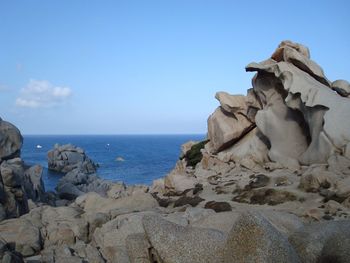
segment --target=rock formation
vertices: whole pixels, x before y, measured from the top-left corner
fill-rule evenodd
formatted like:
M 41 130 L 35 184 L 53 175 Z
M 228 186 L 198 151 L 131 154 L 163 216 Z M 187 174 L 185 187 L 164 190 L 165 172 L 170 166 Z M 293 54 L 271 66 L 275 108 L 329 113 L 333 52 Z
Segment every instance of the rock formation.
M 19 130 L 13 125 L 0 119 L 0 221 L 6 218 L 10 218 L 17 217 L 28 212 L 28 199 L 39 202 L 45 200 L 45 191 L 42 179 L 42 168 L 39 166 L 27 167 L 20 158 L 20 153 L 22 145 L 22 136 Z
M 67 173 L 60 181 L 57 187 L 58 196 L 71 201 L 57 200 L 56 207 L 41 203 L 44 198 L 49 199 L 50 195 L 43 192 L 40 167 L 25 167 L 19 157 L 21 137 L 11 124 L 11 134 L 0 135 L 7 142 L 0 145 L 3 155 L 0 166 L 0 213 L 1 217 L 19 217 L 0 221 L 0 259 L 4 262 L 76 262 L 175 263 L 216 262 L 220 263 L 239 262 L 349 262 L 350 240 L 350 122 L 345 118 L 350 106 L 349 93 L 349 83 L 343 80 L 329 81 L 321 68 L 311 59 L 308 47 L 289 41 L 283 41 L 267 61 L 249 64 L 245 70 L 257 72 L 253 79 L 253 88 L 249 89 L 246 96 L 218 92 L 215 97 L 221 104 L 208 119 L 208 138 L 201 142 L 189 142 L 183 145 L 179 160 L 173 170 L 166 177 L 155 180 L 152 186 L 127 186 L 122 183 L 107 182 L 95 175 L 96 167 L 81 149 L 72 145 L 55 147 L 49 154 L 49 166 L 53 169 Z M 29 206 L 28 198 L 35 203 Z
M 97 165 L 86 155 L 83 149 L 70 144 L 60 145 L 56 144 L 54 148 L 48 152 L 48 169 L 59 172 L 66 173 L 78 168 L 84 173 L 88 174 L 96 172 Z

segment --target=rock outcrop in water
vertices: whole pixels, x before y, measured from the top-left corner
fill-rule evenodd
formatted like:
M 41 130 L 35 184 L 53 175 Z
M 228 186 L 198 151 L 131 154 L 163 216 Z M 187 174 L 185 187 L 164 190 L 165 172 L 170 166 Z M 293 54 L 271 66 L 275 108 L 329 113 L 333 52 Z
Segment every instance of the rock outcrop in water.
M 189 263 L 216 262 L 220 263 L 239 262 L 349 262 L 350 196 L 350 129 L 346 116 L 350 106 L 349 93 L 349 83 L 343 80 L 329 82 L 320 66 L 310 59 L 310 53 L 307 47 L 284 40 L 268 60 L 247 65 L 247 70 L 257 72 L 253 79 L 253 88 L 249 89 L 246 96 L 235 96 L 222 91 L 215 95 L 221 104 L 208 119 L 208 138 L 201 142 L 189 142 L 183 145 L 180 159 L 173 170 L 164 178 L 156 180 L 151 188 L 144 186 L 127 186 L 121 183 L 106 182 L 88 169 L 82 168 L 82 163 L 90 159 L 74 146 L 57 151 L 58 146 L 50 154 L 53 166 L 61 170 L 70 171 L 61 179 L 57 189 L 60 196 L 71 200 L 55 207 L 36 202 L 22 217 L 0 221 L 0 259 L 6 262 L 62 262 L 98 262 Z M 2 184 L 10 188 L 10 194 L 17 191 L 36 200 L 42 195 L 39 178 L 40 168 L 34 167 L 28 169 L 23 174 L 21 161 L 16 154 L 0 163 Z
M 97 165 L 88 157 L 83 149 L 75 146 L 71 144 L 60 145 L 56 144 L 54 148 L 48 152 L 48 169 L 55 171 L 65 173 L 69 172 L 75 169 L 78 169 L 84 173 L 89 174 L 96 172 Z

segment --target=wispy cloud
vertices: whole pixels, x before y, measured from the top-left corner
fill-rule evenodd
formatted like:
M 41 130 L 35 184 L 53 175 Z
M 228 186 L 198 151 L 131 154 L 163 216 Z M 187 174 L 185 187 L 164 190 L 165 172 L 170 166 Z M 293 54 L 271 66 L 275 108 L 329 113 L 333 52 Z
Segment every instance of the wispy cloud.
M 31 79 L 25 88 L 22 89 L 19 96 L 16 100 L 15 104 L 19 107 L 36 108 L 46 108 L 56 106 L 63 103 L 71 96 L 72 92 L 69 87 L 63 87 L 55 86 L 48 81 L 44 80 L 39 80 Z

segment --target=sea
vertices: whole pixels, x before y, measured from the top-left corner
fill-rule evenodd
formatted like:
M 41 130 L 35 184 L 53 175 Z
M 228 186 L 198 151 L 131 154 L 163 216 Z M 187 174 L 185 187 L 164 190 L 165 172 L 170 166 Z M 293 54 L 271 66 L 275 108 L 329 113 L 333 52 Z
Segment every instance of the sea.
M 203 134 L 190 135 L 24 135 L 24 141 L 22 149 L 21 156 L 25 163 L 29 165 L 39 164 L 44 167 L 43 176 L 46 191 L 54 191 L 59 179 L 63 176 L 63 174 L 47 170 L 47 153 L 57 143 L 61 145 L 69 143 L 80 147 L 84 149 L 86 153 L 94 162 L 100 164 L 97 173 L 101 178 L 113 181 L 123 181 L 126 185 L 141 184 L 151 185 L 153 180 L 163 177 L 173 169 L 177 160 L 179 159 L 181 145 L 186 142 L 191 140 L 198 141 L 204 140 L 206 136 Z

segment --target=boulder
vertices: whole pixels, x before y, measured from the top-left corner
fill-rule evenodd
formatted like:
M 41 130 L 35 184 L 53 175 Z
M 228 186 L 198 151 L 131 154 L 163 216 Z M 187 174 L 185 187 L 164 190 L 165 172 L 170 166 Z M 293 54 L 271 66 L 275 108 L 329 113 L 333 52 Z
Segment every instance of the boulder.
M 311 166 L 303 173 L 301 178 L 300 181 L 299 188 L 300 188 L 307 192 L 318 192 L 322 189 L 326 189 L 330 188 L 334 186 L 335 180 L 336 178 L 334 174 L 328 171 L 326 171 L 326 167 L 324 166 Z
M 41 201 L 42 202 L 46 201 L 45 189 L 44 184 L 42 177 L 43 173 L 43 167 L 39 165 L 35 165 L 25 170 L 23 178 L 23 185 L 28 198 L 35 202 L 37 202 Z
M 66 173 L 78 168 L 84 173 L 88 174 L 96 172 L 97 165 L 87 156 L 84 150 L 80 148 L 70 144 L 63 145 L 61 146 L 56 144 L 54 148 L 48 152 L 48 168 L 55 171 L 59 172 Z
M 31 256 L 37 253 L 41 250 L 42 246 L 41 234 L 39 228 L 35 226 L 29 221 L 25 219 L 20 218 L 16 219 L 10 219 L 0 222 L 0 232 L 1 240 L 14 247 L 16 251 L 20 253 L 24 256 Z
M 242 163 L 246 160 L 251 160 L 254 165 L 262 165 L 269 161 L 268 152 L 268 145 L 269 143 L 258 129 L 259 128 L 255 128 L 248 133 L 240 140 L 228 149 L 222 151 L 217 155 L 226 155 L 226 160 L 231 160 L 237 163 Z
M 210 144 L 212 148 L 214 153 L 221 151 L 231 146 L 242 137 L 252 129 L 254 128 L 255 124 L 251 122 L 248 118 L 240 114 L 230 114 L 223 111 L 221 107 L 218 107 L 212 115 L 208 119 L 208 139 L 210 140 Z
M 271 223 L 258 213 L 251 213 L 243 213 L 237 220 L 233 226 L 228 236 L 228 238 L 224 248 L 224 255 L 223 262 L 247 262 L 245 263 L 254 262 L 300 262 L 298 256 L 293 248 L 289 243 L 287 238 L 278 231 Z
M 221 262 L 222 251 L 226 238 L 225 234 L 217 230 L 188 227 L 184 227 L 170 222 L 157 215 L 147 215 L 143 217 L 143 224 L 148 240 L 163 262 L 171 263 L 178 262 L 186 263 L 207 262 Z
M 79 197 L 76 201 L 80 202 L 80 206 L 85 212 L 91 214 L 98 213 L 102 213 L 109 214 L 113 218 L 120 214 L 130 213 L 134 211 L 144 211 L 151 210 L 159 205 L 158 204 L 157 201 L 153 198 L 151 194 L 147 193 L 140 192 L 136 192 L 132 195 L 121 198 L 116 199 L 110 198 L 105 198 L 93 192 L 89 193 Z M 80 201 L 79 198 L 83 198 Z
M 343 233 L 336 235 L 334 235 L 327 240 L 323 247 L 320 258 L 318 259 L 318 263 L 327 263 L 331 262 L 342 263 L 348 263 L 350 258 L 350 236 Z
M 132 234 L 127 237 L 126 242 L 127 250 L 130 261 L 130 263 L 151 263 L 155 261 L 159 263 L 159 259 L 153 257 L 155 256 L 148 252 L 151 251 L 151 247 L 144 233 L 140 233 L 136 234 Z
M 343 239 L 341 238 L 350 236 L 350 220 L 345 220 L 343 221 L 334 221 L 308 224 L 294 232 L 289 238 L 289 240 L 297 252 L 302 262 L 308 263 L 325 262 L 324 260 L 333 255 L 335 260 L 340 256 L 348 255 L 343 249 L 345 248 L 349 249 L 347 239 Z M 337 244 L 343 240 L 345 242 L 343 247 L 337 247 Z M 333 261 L 336 262 L 348 262 L 346 261 Z M 332 260 L 327 262 L 333 262 Z
M 0 162 L 3 160 L 15 158 L 20 156 L 20 151 L 22 146 L 23 140 L 23 138 L 19 130 L 12 124 L 8 122 L 4 121 L 0 118 Z
M 68 199 L 69 200 L 73 200 L 77 197 L 85 193 L 90 192 L 94 192 L 98 193 L 103 196 L 107 196 L 107 192 L 109 191 L 113 184 L 112 182 L 102 179 L 95 174 L 88 174 L 83 172 L 80 168 L 76 168 L 68 173 L 60 179 L 56 187 L 56 190 L 60 198 Z
M 332 81 L 331 88 L 335 91 L 340 95 L 344 97 L 348 97 L 350 94 L 350 83 L 348 81 L 344 80 L 337 80 L 333 82 Z
M 339 149 L 345 149 L 347 144 L 350 140 L 350 123 L 342 121 L 347 118 L 345 112 L 350 111 L 350 104 L 348 99 L 339 96 L 326 86 L 307 73 L 301 70 L 292 64 L 287 62 L 282 61 L 274 64 L 263 64 L 251 63 L 246 68 L 247 71 L 257 71 L 258 73 L 253 84 L 254 88 L 259 95 L 262 92 L 264 98 L 269 100 L 269 105 L 278 101 L 276 110 L 273 111 L 274 107 L 268 106 L 263 109 L 264 115 L 258 112 L 256 118 L 257 127 L 267 136 L 271 143 L 271 147 L 269 155 L 272 160 L 281 161 L 294 161 L 295 166 L 299 160 L 302 164 L 325 163 L 332 154 Z M 281 94 L 276 97 L 272 97 L 272 94 Z M 277 134 L 273 133 L 278 130 Z M 283 137 L 277 137 L 283 135 Z
M 44 242 L 44 247 L 46 248 L 50 246 L 65 245 L 73 245 L 76 241 L 78 239 L 86 242 L 88 239 L 88 224 L 82 216 L 83 211 L 80 209 L 72 207 L 54 207 L 46 206 L 42 209 L 41 216 L 41 220 L 42 227 L 41 231 Z
M 127 244 L 126 240 L 129 235 L 138 234 L 143 234 L 144 230 L 142 224 L 142 219 L 144 215 L 152 213 L 152 212 L 138 212 L 134 213 L 121 215 L 97 228 L 93 234 L 92 243 L 95 247 L 99 247 L 102 254 L 105 259 L 109 262 L 129 262 L 130 244 L 129 245 L 129 252 L 128 254 Z
M 227 202 L 220 202 L 214 201 L 210 201 L 205 204 L 204 208 L 209 209 L 211 209 L 218 213 L 221 212 L 232 211 L 231 205 Z
M 22 184 L 24 183 L 24 174 L 23 161 L 19 158 L 14 158 L 3 161 L 0 166 L 0 174 L 1 178 L 0 183 L 0 201 L 2 209 L 5 213 L 7 218 L 11 218 L 18 217 L 28 212 L 29 211 L 27 195 Z
M 166 176 L 164 180 L 164 187 L 165 189 L 169 194 L 178 195 L 189 189 L 191 189 L 195 187 L 195 186 L 198 182 L 196 178 L 192 176 L 188 175 L 184 173 L 180 173 L 175 169 Z

